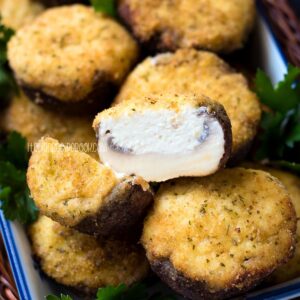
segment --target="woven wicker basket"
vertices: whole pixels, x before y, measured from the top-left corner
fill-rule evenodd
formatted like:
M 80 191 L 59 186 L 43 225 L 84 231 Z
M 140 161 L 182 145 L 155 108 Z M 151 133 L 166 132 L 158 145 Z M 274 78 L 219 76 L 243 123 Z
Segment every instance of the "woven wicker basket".
M 268 18 L 269 18 L 272 28 L 280 42 L 283 49 L 287 57 L 289 62 L 295 65 L 300 67 L 300 23 L 288 0 L 259 0 L 263 5 L 265 9 Z
M 300 23 L 289 4 L 288 0 L 257 0 L 264 6 L 267 16 L 271 22 L 273 29 L 277 36 L 288 59 L 291 63 L 300 67 Z M 0 237 L 0 300 L 15 300 L 19 299 L 14 281 L 1 236 Z
M 3 241 L 1 237 L 0 238 L 0 299 L 3 300 L 3 299 L 8 300 L 14 300 L 19 299 L 17 291 L 12 274 L 11 270 L 5 250 Z

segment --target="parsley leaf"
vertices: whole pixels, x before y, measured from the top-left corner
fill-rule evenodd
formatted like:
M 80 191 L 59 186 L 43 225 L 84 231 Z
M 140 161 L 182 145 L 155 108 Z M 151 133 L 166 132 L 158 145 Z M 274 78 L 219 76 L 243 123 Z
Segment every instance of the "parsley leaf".
M 106 288 L 99 288 L 98 292 L 97 293 L 97 300 L 144 300 L 148 299 L 147 295 L 146 286 L 142 284 L 137 284 L 133 285 L 130 287 L 128 287 L 124 284 L 120 284 L 120 285 L 116 287 L 110 286 L 104 287 Z
M 259 147 L 256 153 L 256 158 L 260 160 L 267 159 L 273 164 L 289 169 L 300 174 L 300 158 L 298 154 L 300 149 L 300 85 L 298 79 L 300 75 L 300 68 L 289 65 L 288 71 L 283 80 L 274 86 L 272 85 L 271 81 L 263 71 L 259 70 L 257 73 L 255 82 L 256 88 L 256 92 L 262 103 L 268 106 L 269 110 L 264 111 L 261 122 L 261 130 L 258 136 L 258 141 Z
M 38 210 L 33 201 L 30 195 L 26 180 L 26 173 L 28 162 L 28 152 L 26 146 L 26 140 L 21 135 L 16 132 L 12 132 L 7 137 L 4 142 L 0 143 L 0 204 L 6 218 L 10 220 L 17 220 L 24 224 L 30 223 L 36 220 L 38 215 Z
M 288 68 L 288 72 L 285 76 L 283 81 L 279 82 L 274 88 L 268 76 L 262 71 L 258 70 L 255 81 L 256 87 L 256 91 L 262 103 L 266 104 L 268 106 L 273 110 L 278 112 L 285 113 L 289 110 L 294 108 L 299 103 L 299 99 L 300 91 L 298 85 L 294 86 L 295 81 L 296 81 L 300 74 L 300 69 L 289 64 Z
M 8 42 L 13 35 L 14 35 L 14 31 L 11 29 L 4 26 L 1 22 L 1 15 L 0 18 L 0 98 L 6 102 L 9 98 L 12 92 L 17 90 L 17 86 L 15 82 L 12 74 L 8 66 L 7 57 L 7 46 Z
M 115 17 L 116 15 L 116 7 L 115 0 L 91 0 L 91 3 L 95 10 L 95 11 L 100 12 L 102 12 L 110 16 Z

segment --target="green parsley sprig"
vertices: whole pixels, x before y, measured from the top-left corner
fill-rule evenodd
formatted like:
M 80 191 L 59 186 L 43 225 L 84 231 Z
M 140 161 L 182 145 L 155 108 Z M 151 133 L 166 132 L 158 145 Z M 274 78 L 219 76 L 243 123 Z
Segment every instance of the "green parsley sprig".
M 115 0 L 90 0 L 92 5 L 97 12 L 102 12 L 112 17 L 116 17 L 117 13 L 116 12 L 116 4 Z
M 13 35 L 14 35 L 14 31 L 11 29 L 5 26 L 1 23 L 1 15 L 0 17 L 0 96 L 1 100 L 6 102 L 10 97 L 12 93 L 13 92 L 17 90 L 17 86 L 15 82 L 12 74 L 8 66 L 7 57 L 7 46 L 8 42 Z
M 164 293 L 159 292 L 153 295 L 149 295 L 146 284 L 139 283 L 133 285 L 129 287 L 124 284 L 121 284 L 115 287 L 113 286 L 108 286 L 103 288 L 99 288 L 96 296 L 96 300 L 177 300 L 174 296 L 169 295 L 165 295 Z M 61 294 L 60 297 L 52 295 L 48 295 L 45 300 L 71 300 L 73 299 L 69 296 Z
M 258 143 L 259 147 L 256 153 L 256 159 L 261 160 L 268 159 L 274 165 L 286 168 L 300 174 L 300 158 L 299 154 L 300 148 L 300 86 L 299 81 L 300 69 L 289 64 L 287 73 L 282 81 L 273 86 L 268 76 L 261 70 L 258 71 L 255 80 L 256 92 L 261 101 L 267 108 L 263 113 L 261 124 L 261 131 L 258 136 Z
M 28 155 L 26 139 L 24 139 L 18 132 L 11 132 L 0 144 L 0 207 L 3 211 L 5 218 L 11 220 L 17 220 L 24 224 L 30 223 L 36 220 L 38 215 L 38 210 L 33 201 L 30 195 L 26 180 L 26 174 L 28 163 Z

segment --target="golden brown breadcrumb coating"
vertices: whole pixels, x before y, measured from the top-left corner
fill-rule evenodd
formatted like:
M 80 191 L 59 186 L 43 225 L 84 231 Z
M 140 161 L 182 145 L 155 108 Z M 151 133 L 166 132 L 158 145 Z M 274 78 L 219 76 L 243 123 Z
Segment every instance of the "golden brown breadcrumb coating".
M 294 256 L 285 264 L 277 269 L 270 277 L 268 281 L 274 284 L 278 283 L 282 283 L 289 280 L 299 277 L 300 273 L 300 224 L 299 220 L 300 216 L 300 178 L 297 176 L 289 172 L 269 167 L 264 165 L 251 163 L 242 164 L 243 166 L 255 169 L 260 169 L 270 173 L 272 175 L 277 178 L 283 183 L 287 190 L 290 196 L 292 202 L 295 208 L 296 213 L 298 220 L 297 224 L 296 241 L 296 247 Z
M 78 147 L 78 149 L 91 155 L 95 158 L 98 158 L 96 139 L 92 126 L 92 117 L 88 116 L 72 116 L 50 110 L 45 109 L 29 100 L 22 92 L 18 96 L 14 96 L 8 108 L 2 113 L 1 120 L 2 128 L 8 131 L 18 131 L 26 138 L 31 147 L 41 138 L 44 136 L 48 136 L 56 139 L 65 144 L 72 143 L 74 147 Z
M 294 256 L 289 262 L 276 270 L 271 276 L 270 280 L 275 283 L 279 283 L 283 282 L 299 277 L 300 275 L 300 224 L 298 219 L 297 225 L 296 242 L 297 242 Z M 291 199 L 296 211 L 297 218 L 300 219 L 300 178 L 290 173 L 284 171 L 271 168 L 267 168 L 266 171 L 267 171 L 282 182 L 287 189 L 287 190 L 290 195 Z
M 30 24 L 44 9 L 42 5 L 32 0 L 0 0 L 0 12 L 2 19 L 2 23 L 6 26 L 11 28 L 17 30 L 27 24 Z
M 76 226 L 85 216 L 94 214 L 98 211 L 106 197 L 117 183 L 117 179 L 111 169 L 102 165 L 85 153 L 71 149 L 60 144 L 56 140 L 49 138 L 44 138 L 36 145 L 29 162 L 29 167 L 27 173 L 27 181 L 32 196 L 41 213 L 67 226 Z
M 174 289 L 192 299 L 198 299 L 202 296 L 218 299 L 231 296 L 253 287 L 280 265 L 285 262 L 292 256 L 294 248 L 296 227 L 296 217 L 294 208 L 286 190 L 279 180 L 265 172 L 251 169 L 236 168 L 227 169 L 205 178 L 192 178 L 175 180 L 162 184 L 155 198 L 155 203 L 153 209 L 145 223 L 142 241 L 152 266 Z M 167 272 L 165 266 L 172 270 Z M 189 284 L 194 288 L 188 289 Z
M 17 79 L 21 85 L 35 89 L 49 96 L 64 102 L 77 102 L 84 99 L 96 89 L 107 84 L 119 85 L 137 58 L 138 50 L 136 43 L 126 30 L 114 20 L 101 13 L 97 13 L 92 7 L 81 5 L 71 5 L 49 9 L 39 16 L 34 22 L 18 31 L 9 42 L 8 49 L 8 59 Z
M 94 292 L 100 287 L 111 285 L 117 286 L 122 283 L 129 285 L 142 279 L 147 275 L 148 269 L 148 264 L 143 251 L 136 245 L 115 241 L 110 241 L 103 244 L 99 242 L 93 237 L 86 235 L 65 227 L 42 215 L 34 224 L 30 226 L 29 233 L 32 243 L 33 253 L 40 263 L 42 269 L 46 274 L 54 279 L 58 282 L 87 292 Z
M 230 52 L 242 47 L 249 33 L 253 26 L 255 17 L 255 0 L 160 0 L 120 0 L 118 4 L 120 14 L 123 19 L 129 26 L 138 39 L 149 47 L 158 50 L 175 50 L 179 48 L 190 48 L 205 49 L 220 52 Z
M 97 236 L 106 239 L 133 239 L 139 236 L 145 214 L 153 200 L 153 194 L 149 184 L 141 178 L 132 176 L 117 178 L 113 170 L 103 165 L 88 155 L 84 153 L 65 146 L 50 138 L 43 138 L 37 144 L 30 159 L 27 174 L 27 182 L 33 199 L 40 212 L 45 215 L 65 226 L 71 227 L 81 232 Z
M 199 95 L 204 95 L 222 104 L 228 115 L 232 125 L 233 142 L 232 159 L 241 158 L 247 151 L 256 133 L 261 114 L 260 104 L 256 96 L 250 89 L 246 80 L 242 74 L 237 73 L 228 66 L 224 61 L 214 54 L 207 52 L 186 49 L 178 51 L 174 54 L 167 53 L 148 58 L 136 67 L 134 71 L 130 74 L 116 99 L 115 104 L 128 100 L 141 98 L 156 93 L 191 93 Z

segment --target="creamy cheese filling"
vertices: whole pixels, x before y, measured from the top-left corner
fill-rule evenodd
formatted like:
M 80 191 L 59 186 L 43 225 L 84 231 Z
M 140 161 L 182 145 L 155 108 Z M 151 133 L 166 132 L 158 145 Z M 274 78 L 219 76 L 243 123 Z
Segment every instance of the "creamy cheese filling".
M 224 154 L 225 141 L 223 129 L 218 120 L 212 116 L 208 114 L 205 107 L 196 108 L 186 107 L 183 111 L 177 112 L 169 110 L 146 110 L 146 111 L 128 115 L 124 115 L 118 118 L 108 118 L 101 121 L 98 134 L 99 138 L 98 150 L 101 160 L 116 171 L 121 173 L 138 175 L 149 181 L 163 181 L 182 176 L 202 176 L 210 174 L 216 171 Z

